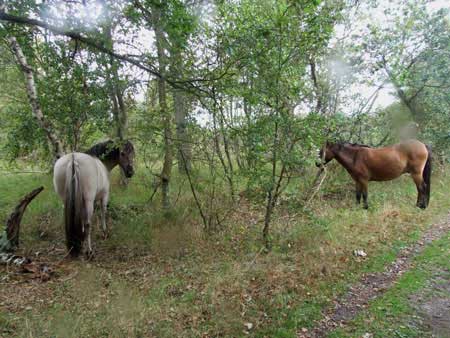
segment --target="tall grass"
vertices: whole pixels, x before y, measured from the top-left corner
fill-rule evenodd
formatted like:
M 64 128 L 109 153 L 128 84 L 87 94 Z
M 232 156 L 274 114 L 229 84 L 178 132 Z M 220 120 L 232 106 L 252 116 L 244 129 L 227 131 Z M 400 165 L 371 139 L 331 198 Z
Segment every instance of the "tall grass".
M 0 323 L 4 323 L 2 336 L 84 336 L 98 337 L 153 336 L 157 337 L 240 336 L 246 335 L 292 337 L 299 328 L 310 326 L 333 296 L 344 291 L 347 285 L 365 271 L 380 269 L 393 258 L 400 247 L 416 239 L 427 226 L 447 212 L 450 206 L 447 193 L 450 177 L 444 172 L 436 171 L 433 180 L 431 206 L 424 211 L 415 207 L 416 191 L 412 180 L 407 175 L 395 181 L 369 184 L 369 211 L 355 205 L 352 181 L 341 168 L 333 167 L 319 194 L 307 208 L 303 204 L 304 194 L 314 175 L 313 169 L 302 177 L 293 179 L 276 209 L 272 231 L 274 247 L 271 253 L 265 255 L 261 238 L 263 211 L 260 193 L 256 190 L 242 195 L 239 205 L 232 208 L 224 202 L 222 213 L 227 216 L 214 232 L 205 232 L 186 180 L 183 176 L 175 177 L 172 184 L 173 209 L 169 214 L 161 212 L 158 194 L 151 202 L 152 178 L 140 170 L 126 189 L 121 187 L 116 172 L 112 178 L 113 183 L 109 211 L 109 223 L 112 227 L 112 237 L 104 241 L 99 238 L 100 231 L 94 225 L 94 245 L 97 254 L 93 262 L 65 261 L 55 267 L 57 275 L 45 284 L 36 283 L 29 289 L 3 281 L 0 293 Z M 23 221 L 21 244 L 24 252 L 41 254 L 35 259 L 55 264 L 64 257 L 64 243 L 62 221 L 62 206 L 52 189 L 51 178 L 46 174 L 5 175 L 0 180 L 0 190 L 6 192 L 0 196 L 0 209 L 5 218 L 20 196 L 42 184 L 46 189 L 29 207 Z M 208 200 L 207 182 L 196 180 L 203 204 Z M 356 249 L 364 249 L 369 257 L 365 260 L 356 260 L 351 253 Z M 20 278 L 0 269 L 4 281 L 11 281 Z M 223 187 L 217 190 L 226 195 L 227 188 Z M 237 184 L 243 190 L 244 184 Z

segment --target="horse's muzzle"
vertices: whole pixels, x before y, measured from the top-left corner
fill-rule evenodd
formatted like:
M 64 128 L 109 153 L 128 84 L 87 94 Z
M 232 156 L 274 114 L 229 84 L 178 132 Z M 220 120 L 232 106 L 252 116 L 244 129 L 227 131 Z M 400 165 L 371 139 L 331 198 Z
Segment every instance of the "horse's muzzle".
M 128 166 L 125 171 L 125 175 L 127 178 L 131 178 L 134 174 L 134 170 L 133 167 L 129 166 Z

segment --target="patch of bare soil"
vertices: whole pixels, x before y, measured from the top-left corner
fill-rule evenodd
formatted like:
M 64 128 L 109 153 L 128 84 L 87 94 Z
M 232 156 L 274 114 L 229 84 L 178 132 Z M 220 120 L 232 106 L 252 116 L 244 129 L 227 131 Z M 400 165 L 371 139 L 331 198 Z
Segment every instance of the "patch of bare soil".
M 0 264 L 0 310 L 19 315 L 25 311 L 30 311 L 41 306 L 59 302 L 69 302 L 55 296 L 61 285 L 78 279 L 80 274 L 85 270 L 86 266 L 91 266 L 98 269 L 97 273 L 116 274 L 135 284 L 144 285 L 147 280 L 141 271 L 145 266 L 145 271 L 149 270 L 149 266 L 162 266 L 170 270 L 171 264 L 156 256 L 145 253 L 138 253 L 134 250 L 126 247 L 108 247 L 98 235 L 94 240 L 95 255 L 92 260 L 88 260 L 83 254 L 77 259 L 71 259 L 67 252 L 62 238 L 55 240 L 55 244 L 51 245 L 43 244 L 41 248 L 32 251 L 19 249 L 16 257 L 25 258 L 28 263 L 22 264 Z M 159 270 L 157 276 L 164 275 Z
M 422 251 L 424 247 L 433 241 L 440 238 L 450 231 L 450 214 L 444 221 L 433 225 L 425 232 L 420 240 L 414 244 L 401 250 L 396 260 L 392 263 L 382 272 L 365 274 L 359 282 L 349 288 L 351 289 L 342 297 L 333 301 L 333 306 L 324 311 L 322 318 L 310 332 L 298 332 L 298 338 L 311 338 L 326 337 L 327 334 L 337 328 L 344 326 L 366 308 L 369 302 L 383 294 L 402 274 L 410 268 L 413 257 Z M 446 330 L 450 320 L 448 302 L 443 302 L 440 298 L 439 302 L 432 302 L 422 304 L 424 316 L 432 316 L 433 321 L 429 320 L 429 325 L 434 329 L 434 325 L 437 330 Z M 450 333 L 446 335 L 436 337 L 450 337 Z
M 74 271 L 68 260 L 60 258 L 64 257 L 65 249 L 53 247 L 45 251 L 35 253 L 35 255 L 29 255 L 25 252 L 20 251 L 18 257 L 27 257 L 28 263 L 17 265 L 13 264 L 9 265 L 0 264 L 0 309 L 4 309 L 10 312 L 18 312 L 31 309 L 36 304 L 42 304 L 52 297 L 53 291 L 52 286 L 68 279 Z
M 422 290 L 419 294 L 413 295 L 410 299 L 412 305 L 416 310 L 421 320 L 420 324 L 428 328 L 433 337 L 450 337 L 450 271 L 439 271 L 433 278 L 429 286 Z

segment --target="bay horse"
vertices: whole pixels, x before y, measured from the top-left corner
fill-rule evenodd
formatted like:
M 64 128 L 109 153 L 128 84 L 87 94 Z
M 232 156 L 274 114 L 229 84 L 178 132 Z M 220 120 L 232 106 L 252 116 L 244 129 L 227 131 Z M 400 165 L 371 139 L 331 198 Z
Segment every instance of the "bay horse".
M 101 218 L 103 233 L 107 235 L 106 212 L 109 196 L 109 173 L 117 164 L 121 167 L 126 177 L 132 177 L 134 173 L 133 163 L 134 159 L 134 145 L 129 141 L 125 141 L 121 144 L 117 144 L 111 140 L 97 144 L 83 153 L 75 152 L 67 154 L 57 160 L 54 166 L 54 174 L 53 181 L 55 190 L 64 202 L 65 226 L 66 244 L 71 256 L 76 257 L 80 254 L 86 236 L 88 248 L 87 253 L 88 257 L 92 256 L 91 235 L 91 221 L 93 214 L 95 201 L 100 201 L 101 207 Z
M 328 143 L 319 151 L 320 161 L 315 164 L 319 167 L 334 159 L 344 167 L 356 183 L 356 199 L 358 204 L 360 204 L 361 194 L 363 198 L 364 208 L 368 208 L 367 197 L 368 199 L 368 181 L 385 181 L 392 180 L 405 173 L 409 173 L 417 186 L 418 196 L 416 206 L 420 208 L 424 209 L 428 206 L 430 197 L 431 163 L 431 148 L 428 146 L 416 140 L 410 139 L 393 145 L 380 148 L 373 148 L 369 146 L 349 143 Z

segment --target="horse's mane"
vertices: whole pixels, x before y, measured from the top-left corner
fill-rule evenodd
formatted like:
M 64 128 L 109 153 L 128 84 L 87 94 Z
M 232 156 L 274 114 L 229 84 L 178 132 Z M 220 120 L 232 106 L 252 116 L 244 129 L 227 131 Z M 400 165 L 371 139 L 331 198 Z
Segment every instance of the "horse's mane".
M 120 147 L 112 140 L 108 140 L 103 142 L 96 144 L 86 151 L 84 153 L 98 158 L 104 160 L 108 160 L 117 159 L 119 156 Z M 129 153 L 134 151 L 133 144 L 127 140 L 123 145 L 123 150 Z
M 108 140 L 103 142 L 96 144 L 86 151 L 83 153 L 96 157 L 100 159 L 105 160 L 116 158 L 119 154 L 119 149 L 116 145 L 115 147 L 113 140 Z
M 338 144 L 342 146 L 346 146 L 347 144 L 347 146 L 358 147 L 368 148 L 372 148 L 371 146 L 363 144 L 356 143 L 344 142 L 338 142 Z

